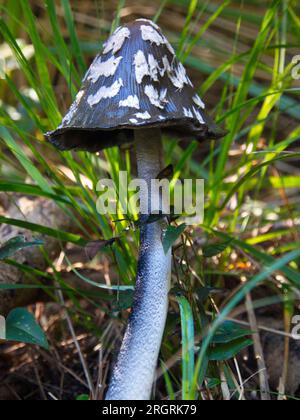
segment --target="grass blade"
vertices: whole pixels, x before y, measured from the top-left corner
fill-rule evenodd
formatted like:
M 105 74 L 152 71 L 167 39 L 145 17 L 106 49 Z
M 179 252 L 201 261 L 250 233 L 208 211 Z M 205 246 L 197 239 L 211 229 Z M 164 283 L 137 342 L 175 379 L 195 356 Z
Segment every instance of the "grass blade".
M 191 391 L 191 387 L 193 382 L 194 368 L 194 322 L 192 310 L 190 305 L 186 298 L 182 296 L 178 296 L 177 300 L 180 307 L 181 322 L 182 344 L 182 400 L 188 400 Z

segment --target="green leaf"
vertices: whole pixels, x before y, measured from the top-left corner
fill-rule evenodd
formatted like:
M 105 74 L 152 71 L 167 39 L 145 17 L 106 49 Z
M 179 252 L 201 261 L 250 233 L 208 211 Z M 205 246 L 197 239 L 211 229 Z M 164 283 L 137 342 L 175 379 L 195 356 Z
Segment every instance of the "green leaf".
M 51 194 L 52 192 L 51 188 L 49 187 L 48 183 L 45 178 L 36 167 L 25 154 L 22 148 L 14 139 L 8 130 L 4 127 L 0 127 L 0 138 L 2 138 L 10 150 L 15 156 L 31 178 L 36 181 L 41 189 L 46 192 Z
M 174 174 L 174 168 L 172 164 L 170 164 L 165 168 L 157 175 L 156 179 L 161 180 L 165 179 L 169 179 L 169 180 L 173 178 Z
M 222 381 L 220 379 L 216 378 L 209 378 L 207 382 L 207 387 L 208 389 L 212 389 L 216 387 L 217 386 L 221 385 Z
M 254 342 L 250 339 L 246 338 L 242 338 L 237 340 L 215 346 L 215 347 L 208 350 L 208 354 L 209 360 L 214 361 L 224 361 L 229 360 L 233 358 L 242 350 L 247 347 L 251 346 Z
M 6 259 L 9 258 L 19 251 L 26 248 L 36 246 L 40 246 L 44 244 L 45 243 L 41 240 L 37 240 L 30 242 L 26 242 L 26 240 L 24 236 L 20 236 L 13 238 L 8 241 L 2 245 L 0 247 L 0 260 Z
M 226 250 L 230 245 L 232 242 L 232 240 L 230 240 L 220 243 L 208 245 L 203 247 L 203 253 L 204 257 L 209 258 L 211 258 L 220 254 Z
M 207 300 L 210 295 L 215 294 L 221 293 L 225 291 L 225 289 L 209 287 L 200 287 L 202 288 L 198 288 L 194 291 L 196 292 L 200 303 L 203 304 Z
M 0 32 L 2 36 L 14 53 L 14 55 L 19 64 L 23 74 L 29 82 L 30 86 L 34 89 L 38 96 L 41 104 L 44 110 L 47 114 L 53 125 L 55 126 L 58 121 L 59 121 L 60 117 L 56 104 L 51 97 L 50 99 L 46 88 L 37 77 L 36 73 L 31 65 L 24 55 L 19 45 L 16 40 L 16 37 L 11 32 L 5 22 L 4 19 L 0 19 Z M 50 51 L 47 52 L 50 54 Z
M 168 227 L 163 237 L 162 242 L 165 254 L 167 254 L 174 244 L 178 238 L 182 235 L 185 230 L 187 226 L 184 223 L 176 227 L 172 226 L 168 226 Z
M 182 60 L 184 62 L 190 56 L 192 51 L 194 47 L 198 42 L 201 38 L 205 32 L 207 32 L 209 28 L 216 20 L 223 11 L 228 5 L 231 2 L 228 0 L 224 1 L 223 1 L 219 8 L 215 11 L 213 15 L 209 17 L 203 25 L 200 25 L 200 28 L 196 35 L 192 39 L 183 55 Z
M 261 263 L 267 267 L 270 266 L 279 264 L 279 270 L 294 284 L 298 287 L 300 286 L 300 276 L 298 272 L 290 267 L 280 263 L 281 259 L 279 262 L 271 256 L 266 253 L 262 252 L 256 248 L 243 241 L 238 240 L 231 237 L 225 234 L 220 232 L 214 231 L 214 235 L 215 234 L 220 237 L 228 240 L 231 239 L 232 241 L 232 245 L 238 249 L 242 249 L 256 259 Z M 297 252 L 297 249 L 294 251 Z
M 41 39 L 36 22 L 36 17 L 35 17 L 29 0 L 25 0 L 21 2 L 23 14 L 31 41 L 35 52 L 34 56 L 36 64 L 37 72 L 39 74 L 39 78 L 42 85 L 45 90 L 47 95 L 52 102 L 55 107 L 57 107 L 53 86 L 52 85 L 48 67 L 47 64 L 47 60 L 49 55 L 49 51 L 45 47 Z
M 254 333 L 250 330 L 243 328 L 238 324 L 234 322 L 230 321 L 225 321 L 224 324 L 219 327 L 214 336 L 211 342 L 215 344 L 225 344 L 253 334 Z
M 126 310 L 132 307 L 134 295 L 134 290 L 124 290 L 119 292 L 117 297 L 113 303 L 112 308 L 113 306 L 113 312 Z
M 193 381 L 194 369 L 194 361 L 195 359 L 194 354 L 195 350 L 194 331 L 194 321 L 193 316 L 192 309 L 187 299 L 183 296 L 178 296 L 177 299 L 180 308 L 181 320 L 182 347 L 182 399 L 187 401 Z
M 88 242 L 78 235 L 73 234 L 62 231 L 57 229 L 53 229 L 48 227 L 32 223 L 17 219 L 13 219 L 4 217 L 5 216 L 0 216 L 0 223 L 16 226 L 22 228 L 48 236 L 55 238 L 62 241 L 69 242 L 73 243 L 79 246 L 85 246 Z
M 46 337 L 43 331 L 36 321 L 33 315 L 25 309 L 17 308 L 10 312 L 6 320 L 6 340 L 20 342 L 37 345 L 46 349 L 50 348 L 49 347 Z
M 271 159 L 265 161 L 255 166 L 248 171 L 247 172 L 238 182 L 236 182 L 220 207 L 220 211 L 226 208 L 226 206 L 234 195 L 234 194 L 238 192 L 241 188 L 248 180 L 252 178 L 262 169 L 266 167 L 268 167 L 276 162 L 288 159 L 291 159 L 291 155 L 288 153 L 281 155 Z M 298 153 L 293 153 L 293 159 L 299 158 L 300 154 Z
M 91 260 L 93 260 L 100 251 L 102 249 L 113 245 L 117 238 L 112 238 L 109 240 L 102 240 L 92 241 L 87 244 L 85 248 L 85 250 L 87 257 Z
M 165 384 L 168 394 L 168 396 L 169 400 L 173 401 L 176 399 L 171 378 L 166 366 L 165 365 L 163 362 L 161 362 L 162 366 L 163 375 L 165 380 Z
M 182 31 L 181 36 L 179 42 L 179 46 L 177 50 L 177 53 L 180 57 L 180 52 L 181 52 L 188 36 L 192 20 L 193 17 L 198 5 L 198 0 L 190 0 L 190 2 L 187 13 L 186 20 L 184 27 Z
M 212 339 L 219 326 L 224 322 L 226 318 L 236 306 L 240 303 L 247 293 L 251 292 L 256 286 L 268 278 L 275 272 L 280 270 L 285 273 L 284 268 L 286 269 L 286 265 L 300 257 L 300 251 L 299 249 L 284 255 L 280 260 L 273 260 L 273 263 L 251 279 L 246 283 L 243 286 L 222 310 L 214 322 L 210 327 L 209 333 L 203 342 L 199 356 L 196 364 L 192 391 L 189 398 L 195 398 L 197 386 L 198 377 L 200 373 L 202 364 L 207 356 L 208 349 Z
M 69 82 L 70 76 L 71 74 L 73 78 L 76 78 L 76 81 L 80 82 L 77 71 L 70 61 L 70 53 L 69 49 L 66 44 L 60 25 L 56 8 L 55 0 L 46 0 L 45 2 L 49 18 L 51 25 L 56 47 L 56 50 L 59 57 L 59 61 L 60 61 L 65 79 Z M 74 86 L 71 84 L 70 89 L 73 95 L 75 94 Z
M 69 198 L 65 196 L 64 197 L 60 191 L 58 196 L 58 194 L 50 193 L 43 190 L 38 186 L 34 185 L 15 182 L 14 183 L 10 182 L 6 182 L 0 181 L 0 191 L 5 192 L 14 192 L 19 193 L 25 195 L 31 195 L 39 197 L 45 197 L 50 198 L 57 202 L 66 204 L 70 204 L 71 202 Z
M 83 395 L 79 395 L 76 399 L 78 401 L 89 401 L 90 399 L 89 395 L 85 394 L 81 394 Z
M 71 42 L 72 54 L 73 56 L 76 60 L 81 73 L 84 74 L 86 67 L 85 62 L 80 45 L 76 31 L 73 14 L 70 2 L 69 0 L 61 0 L 62 8 L 63 8 L 65 21 L 68 29 Z
M 134 290 L 134 286 L 130 285 L 109 285 L 101 283 L 98 283 L 94 281 L 83 275 L 73 267 L 70 261 L 66 255 L 65 258 L 67 262 L 71 269 L 71 271 L 75 273 L 78 277 L 79 278 L 85 282 L 91 285 L 101 289 L 117 291 L 117 292 L 121 292 L 130 290 Z
M 141 227 L 146 225 L 155 223 L 160 221 L 169 216 L 161 212 L 158 214 L 151 214 L 148 216 L 142 217 L 134 223 L 136 227 L 141 228 Z M 117 221 L 119 221 L 118 219 Z M 122 219 L 121 221 L 123 221 Z

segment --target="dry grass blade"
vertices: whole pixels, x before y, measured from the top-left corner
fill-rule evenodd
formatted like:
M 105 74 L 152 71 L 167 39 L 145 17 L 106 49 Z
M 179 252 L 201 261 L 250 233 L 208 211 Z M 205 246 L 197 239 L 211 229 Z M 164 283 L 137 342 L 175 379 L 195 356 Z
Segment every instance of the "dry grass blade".
M 90 372 L 88 367 L 84 356 L 81 350 L 81 348 L 76 336 L 72 321 L 68 313 L 63 295 L 63 293 L 59 290 L 57 293 L 62 306 L 63 307 L 65 308 L 65 314 L 69 330 L 71 334 L 73 341 L 78 353 L 84 373 L 90 392 L 91 395 L 94 400 L 96 399 L 96 393 L 91 376 Z
M 267 370 L 264 358 L 263 350 L 260 339 L 257 322 L 255 314 L 252 303 L 251 294 L 249 293 L 246 297 L 246 304 L 250 326 L 253 332 L 252 337 L 253 337 L 254 345 L 255 356 L 257 363 L 259 371 L 260 390 L 261 394 L 261 399 L 266 401 L 271 400 L 269 384 L 267 374 Z

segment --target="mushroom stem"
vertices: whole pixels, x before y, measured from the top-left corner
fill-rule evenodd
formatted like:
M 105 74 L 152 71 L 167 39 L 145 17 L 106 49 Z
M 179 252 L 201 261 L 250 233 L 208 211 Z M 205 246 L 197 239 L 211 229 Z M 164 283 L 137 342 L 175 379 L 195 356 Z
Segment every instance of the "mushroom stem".
M 168 295 L 170 287 L 171 269 L 171 251 L 166 256 L 162 244 L 162 236 L 166 221 L 161 221 L 150 224 L 142 225 L 140 236 L 140 251 L 134 301 L 132 311 L 125 334 L 117 362 L 114 368 L 109 388 L 105 400 L 150 400 L 152 386 L 154 381 L 156 367 L 167 316 L 168 306 Z M 146 130 L 137 130 L 135 135 L 139 178 L 146 181 L 150 192 L 151 180 L 155 179 L 162 169 L 163 154 L 162 150 L 161 133 L 159 129 L 148 129 Z M 148 194 L 149 214 L 153 209 L 154 194 Z M 141 193 L 141 200 L 147 200 L 146 196 Z M 161 197 L 156 197 L 155 202 L 159 202 Z

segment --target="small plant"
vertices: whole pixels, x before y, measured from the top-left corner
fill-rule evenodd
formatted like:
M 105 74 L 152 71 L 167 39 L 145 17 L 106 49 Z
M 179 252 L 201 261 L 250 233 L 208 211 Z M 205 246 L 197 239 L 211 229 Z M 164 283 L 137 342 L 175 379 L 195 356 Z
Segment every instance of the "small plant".
M 14 341 L 38 345 L 48 350 L 48 345 L 46 337 L 43 331 L 36 322 L 32 314 L 25 309 L 17 308 L 8 314 L 7 318 L 0 316 L 0 340 Z M 37 240 L 30 242 L 25 240 L 24 236 L 20 236 L 13 238 L 0 246 L 0 260 L 5 260 L 14 256 L 15 253 L 24 249 L 36 246 L 40 246 L 45 243 L 41 240 Z M 5 286 L 0 284 L 0 290 L 5 288 Z M 11 286 L 5 285 L 9 287 Z

